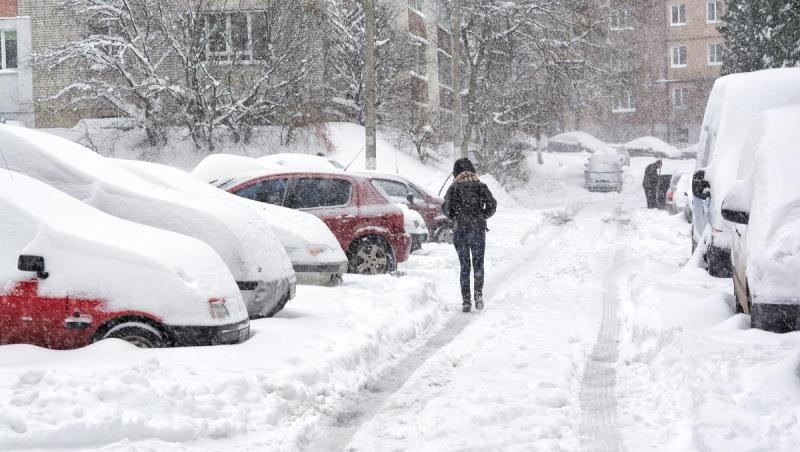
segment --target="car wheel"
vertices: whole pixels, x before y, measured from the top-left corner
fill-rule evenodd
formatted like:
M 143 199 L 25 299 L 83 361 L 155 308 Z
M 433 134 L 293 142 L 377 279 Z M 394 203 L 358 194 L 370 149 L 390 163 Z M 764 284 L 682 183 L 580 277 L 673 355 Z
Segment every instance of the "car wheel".
M 453 236 L 454 232 L 451 226 L 442 226 L 435 232 L 434 237 L 435 241 L 439 243 L 444 243 L 453 244 Z
M 351 245 L 351 253 L 349 253 L 350 273 L 369 275 L 384 274 L 392 270 L 393 266 L 393 254 L 387 245 L 380 240 L 373 238 L 364 238 Z
M 124 340 L 140 348 L 160 348 L 166 346 L 166 342 L 161 332 L 157 329 L 147 324 L 139 322 L 126 322 L 115 326 L 105 333 L 103 339 L 115 338 Z

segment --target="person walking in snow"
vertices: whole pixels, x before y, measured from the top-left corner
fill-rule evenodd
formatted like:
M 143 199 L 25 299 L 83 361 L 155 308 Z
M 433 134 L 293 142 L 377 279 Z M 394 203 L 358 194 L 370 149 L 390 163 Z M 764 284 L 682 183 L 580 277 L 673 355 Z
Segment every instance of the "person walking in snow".
M 657 198 L 659 178 L 663 160 L 659 159 L 646 167 L 642 184 L 646 197 L 648 209 L 658 208 Z
M 454 180 L 446 194 L 442 209 L 443 214 L 455 222 L 453 241 L 460 263 L 460 280 L 463 312 L 471 311 L 471 301 L 470 274 L 473 273 L 474 283 L 474 299 L 476 309 L 483 310 L 483 300 L 485 239 L 487 228 L 487 221 L 496 211 L 497 203 L 488 187 L 475 175 L 475 167 L 469 159 L 463 158 L 456 161 L 453 168 Z

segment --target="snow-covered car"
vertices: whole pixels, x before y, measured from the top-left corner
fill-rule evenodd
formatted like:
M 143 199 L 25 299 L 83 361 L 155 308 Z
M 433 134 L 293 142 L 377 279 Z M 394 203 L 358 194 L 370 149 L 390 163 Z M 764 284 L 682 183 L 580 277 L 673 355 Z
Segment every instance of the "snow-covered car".
M 786 68 L 729 75 L 720 78 L 715 82 L 706 109 L 700 136 L 696 166 L 692 183 L 693 200 L 692 217 L 693 228 L 692 241 L 693 249 L 700 246 L 705 257 L 709 274 L 719 277 L 731 277 L 730 253 L 731 245 L 735 233 L 729 223 L 723 220 L 721 213 L 722 202 L 728 190 L 734 183 L 748 130 L 758 113 L 776 107 L 800 104 L 800 68 Z
M 548 152 L 578 152 L 601 153 L 613 152 L 613 148 L 608 144 L 588 133 L 580 131 L 569 131 L 548 138 Z
M 278 238 L 285 249 L 293 265 L 298 283 L 303 284 L 335 285 L 341 283 L 343 274 L 347 271 L 348 264 L 347 257 L 329 228 L 319 219 L 313 215 L 298 211 L 239 197 L 217 188 L 179 169 L 154 163 L 129 160 L 115 160 L 124 168 L 156 184 L 189 193 L 220 197 L 229 202 L 241 203 L 257 211 Z
M 650 136 L 638 138 L 624 144 L 623 148 L 628 151 L 630 156 L 639 156 L 678 159 L 683 158 L 682 151 L 658 138 Z
M 623 171 L 618 159 L 617 154 L 612 152 L 596 153 L 591 156 L 586 164 L 585 175 L 585 185 L 588 191 L 596 191 L 607 192 L 614 191 L 621 192 L 623 183 Z
M 797 176 L 800 160 L 798 145 L 800 141 L 800 105 L 773 109 L 763 113 L 755 121 L 745 142 L 737 174 L 737 180 L 728 191 L 722 205 L 721 215 L 734 227 L 732 251 L 733 279 L 738 311 L 750 314 L 752 327 L 778 332 L 786 332 L 800 329 L 800 220 L 800 180 Z
M 442 213 L 443 200 L 425 190 L 419 185 L 400 175 L 373 171 L 360 171 L 359 174 L 369 178 L 377 188 L 383 191 L 391 201 L 400 204 L 404 204 L 420 214 L 424 220 L 430 238 L 438 242 L 452 243 L 453 227 L 453 222 Z
M 411 237 L 411 253 L 422 248 L 422 244 L 428 241 L 429 237 L 429 232 L 423 219 L 419 212 L 411 209 L 408 205 L 399 202 L 398 206 L 403 210 L 405 230 Z
M 213 197 L 184 193 L 151 183 L 77 143 L 39 131 L 0 125 L 0 149 L 9 168 L 45 182 L 83 202 L 117 217 L 187 235 L 204 241 L 216 251 L 227 265 L 238 284 L 251 317 L 271 316 L 278 312 L 294 296 L 296 279 L 291 263 L 284 249 L 269 227 L 253 209 Z
M 0 174 L 0 330 L 0 344 L 26 343 L 56 349 L 77 348 L 105 338 L 123 339 L 141 347 L 229 344 L 242 342 L 250 337 L 247 311 L 236 283 L 226 265 L 212 248 L 197 239 L 120 219 L 93 208 L 44 183 L 19 173 L 3 170 Z
M 687 172 L 680 172 L 671 176 L 671 180 L 666 193 L 666 207 L 669 212 L 673 214 L 682 213 L 687 222 L 691 222 L 691 173 Z
M 280 166 L 291 171 L 338 171 L 344 169 L 344 166 L 332 159 L 323 156 L 306 154 L 292 153 L 279 153 L 256 158 L 260 163 L 272 166 Z

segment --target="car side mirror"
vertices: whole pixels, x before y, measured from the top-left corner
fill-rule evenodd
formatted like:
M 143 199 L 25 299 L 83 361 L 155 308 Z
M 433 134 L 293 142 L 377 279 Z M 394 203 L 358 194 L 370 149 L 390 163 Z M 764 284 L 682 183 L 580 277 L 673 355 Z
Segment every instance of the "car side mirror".
M 45 271 L 45 261 L 42 256 L 26 255 L 20 255 L 18 261 L 18 270 L 26 272 L 35 272 L 40 279 L 46 279 L 49 277 L 49 273 Z
M 705 170 L 701 170 L 694 173 L 692 183 L 692 190 L 693 196 L 699 199 L 708 199 L 711 195 L 711 187 L 709 182 L 705 178 Z
M 410 192 L 407 196 L 407 201 L 408 199 L 409 204 L 414 204 L 415 198 L 416 197 L 412 194 Z
M 723 206 L 721 212 L 724 219 L 733 223 L 745 225 L 749 224 L 749 212 L 742 211 L 729 209 Z

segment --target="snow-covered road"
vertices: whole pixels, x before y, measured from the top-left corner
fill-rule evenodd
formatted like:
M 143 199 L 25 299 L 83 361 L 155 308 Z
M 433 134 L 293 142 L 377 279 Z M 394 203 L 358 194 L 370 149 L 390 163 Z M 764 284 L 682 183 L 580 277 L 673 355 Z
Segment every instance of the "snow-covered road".
M 235 346 L 142 351 L 120 341 L 105 341 L 80 350 L 57 352 L 26 346 L 0 346 L 0 451 L 9 451 L 399 451 L 717 451 L 800 451 L 800 393 L 797 375 L 800 334 L 776 335 L 748 329 L 745 315 L 733 316 L 729 280 L 717 280 L 686 264 L 689 259 L 689 226 L 679 217 L 645 209 L 638 182 L 647 159 L 635 158 L 623 194 L 590 194 L 581 189 L 582 160 L 550 155 L 547 170 L 534 175 L 534 181 L 512 199 L 503 199 L 488 236 L 486 311 L 461 314 L 455 254 L 451 246 L 429 244 L 400 268 L 405 276 L 360 277 L 348 275 L 342 288 L 299 287 L 298 296 L 277 318 L 253 321 L 253 336 L 247 343 Z M 691 168 L 692 161 L 669 162 L 668 170 Z

